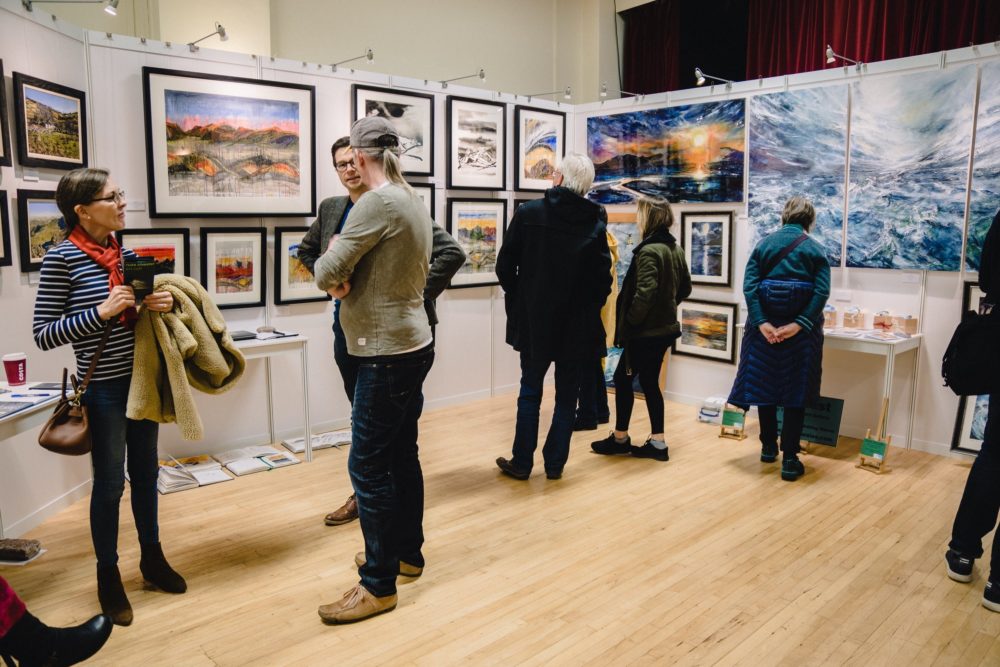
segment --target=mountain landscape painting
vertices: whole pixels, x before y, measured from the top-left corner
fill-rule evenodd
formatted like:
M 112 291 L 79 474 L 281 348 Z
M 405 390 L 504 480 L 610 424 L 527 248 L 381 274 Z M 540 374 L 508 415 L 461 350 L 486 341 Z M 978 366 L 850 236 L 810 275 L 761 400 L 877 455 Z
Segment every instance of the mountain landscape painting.
M 1000 61 L 989 61 L 982 64 L 981 71 L 980 94 L 976 132 L 965 262 L 967 271 L 979 271 L 982 248 L 988 230 L 1000 206 Z
M 13 72 L 15 110 L 19 160 L 23 166 L 52 168 L 69 170 L 87 165 L 85 96 L 83 92 L 58 84 Z
M 640 195 L 664 198 L 672 202 L 743 202 L 745 134 L 745 101 L 741 99 L 656 109 L 587 118 L 588 155 L 595 164 L 595 183 L 587 198 L 602 204 L 630 204 Z

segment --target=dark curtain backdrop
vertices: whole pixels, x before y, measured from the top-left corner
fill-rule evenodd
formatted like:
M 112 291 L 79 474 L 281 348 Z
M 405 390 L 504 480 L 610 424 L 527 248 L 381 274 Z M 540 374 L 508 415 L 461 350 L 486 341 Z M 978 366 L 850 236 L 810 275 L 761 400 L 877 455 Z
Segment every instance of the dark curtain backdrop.
M 653 93 L 682 88 L 678 63 L 680 48 L 680 21 L 682 0 L 656 0 L 621 13 L 624 23 L 623 56 L 623 77 L 621 89 L 637 93 Z M 609 88 L 614 88 L 609 81 Z

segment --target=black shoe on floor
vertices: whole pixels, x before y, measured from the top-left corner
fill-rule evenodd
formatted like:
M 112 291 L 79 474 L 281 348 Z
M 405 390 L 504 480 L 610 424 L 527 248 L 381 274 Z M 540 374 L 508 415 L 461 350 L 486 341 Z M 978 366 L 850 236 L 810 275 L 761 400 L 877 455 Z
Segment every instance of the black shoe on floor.
M 985 588 L 982 603 L 984 607 L 994 612 L 1000 612 L 1000 582 L 988 581 Z
M 498 457 L 496 460 L 497 467 L 505 474 L 515 479 L 522 481 L 527 480 L 530 475 L 530 471 L 526 471 L 518 468 L 514 465 L 512 461 L 502 457 Z
M 973 577 L 974 559 L 964 555 L 956 551 L 949 549 L 945 555 L 947 574 L 952 580 L 963 583 L 968 583 L 972 581 Z
M 629 455 L 632 448 L 630 437 L 627 435 L 624 443 L 619 443 L 612 432 L 608 437 L 602 440 L 592 442 L 591 447 L 594 452 L 603 455 Z
M 546 478 L 550 480 L 557 480 L 561 479 L 563 471 L 562 469 L 554 470 L 556 469 L 546 469 Z
M 778 447 L 777 443 L 772 444 L 768 443 L 769 444 L 762 444 L 760 459 L 761 462 L 766 463 L 773 463 L 777 460 L 778 454 Z
M 648 458 L 664 462 L 669 461 L 668 448 L 661 449 L 654 447 L 648 440 L 640 447 L 630 447 L 630 455 L 635 458 Z
M 73 665 L 86 660 L 98 652 L 108 640 L 113 627 L 113 622 L 111 618 L 105 615 L 99 615 L 82 624 L 74 627 L 52 629 L 54 650 L 47 664 L 52 665 Z
M 597 430 L 598 426 L 597 421 L 590 422 L 581 420 L 578 418 L 574 421 L 573 430 L 574 432 L 578 431 Z
M 130 625 L 133 620 L 133 612 L 126 594 L 117 565 L 97 566 L 98 598 L 103 614 L 111 618 L 115 625 L 124 626 Z
M 805 474 L 804 466 L 797 457 L 789 459 L 785 459 L 782 463 L 781 478 L 786 481 L 794 481 Z

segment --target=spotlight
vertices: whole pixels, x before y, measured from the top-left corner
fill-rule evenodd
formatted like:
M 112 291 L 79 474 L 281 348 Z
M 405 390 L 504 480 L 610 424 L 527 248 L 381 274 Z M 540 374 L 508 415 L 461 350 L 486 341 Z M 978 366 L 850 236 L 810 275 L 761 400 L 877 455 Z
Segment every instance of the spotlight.
M 695 68 L 696 85 L 701 86 L 705 83 L 708 78 L 714 81 L 718 81 L 726 84 L 726 90 L 730 91 L 734 82 L 731 80 L 721 78 L 706 74 L 698 67 Z

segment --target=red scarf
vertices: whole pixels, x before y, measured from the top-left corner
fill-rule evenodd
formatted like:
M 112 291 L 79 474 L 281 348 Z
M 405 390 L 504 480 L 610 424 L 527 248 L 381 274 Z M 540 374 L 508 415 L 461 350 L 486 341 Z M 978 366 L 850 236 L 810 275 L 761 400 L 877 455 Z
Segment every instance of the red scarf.
M 103 246 L 98 243 L 86 232 L 81 225 L 77 224 L 67 239 L 109 273 L 109 290 L 116 286 L 124 284 L 121 249 L 114 234 L 108 234 L 108 246 Z M 129 307 L 120 314 L 119 322 L 128 329 L 133 329 L 138 316 L 136 307 Z

